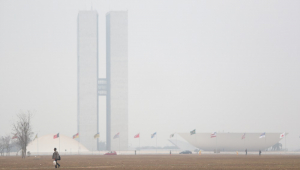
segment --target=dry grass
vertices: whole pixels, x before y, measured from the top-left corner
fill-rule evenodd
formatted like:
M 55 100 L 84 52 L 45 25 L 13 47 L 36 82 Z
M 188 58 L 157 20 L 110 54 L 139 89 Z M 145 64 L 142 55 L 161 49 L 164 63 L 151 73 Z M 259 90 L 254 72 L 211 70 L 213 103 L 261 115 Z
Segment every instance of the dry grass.
M 74 156 L 62 156 L 62 160 L 59 162 L 62 169 L 226 169 L 279 169 L 300 169 L 300 156 L 284 155 L 264 155 L 260 156 L 256 155 L 214 155 L 209 155 L 138 155 L 98 156 L 94 155 L 84 156 L 72 155 Z M 19 157 L 14 157 L 0 157 L 0 169 L 53 169 L 52 161 L 50 156 L 29 157 L 23 160 Z

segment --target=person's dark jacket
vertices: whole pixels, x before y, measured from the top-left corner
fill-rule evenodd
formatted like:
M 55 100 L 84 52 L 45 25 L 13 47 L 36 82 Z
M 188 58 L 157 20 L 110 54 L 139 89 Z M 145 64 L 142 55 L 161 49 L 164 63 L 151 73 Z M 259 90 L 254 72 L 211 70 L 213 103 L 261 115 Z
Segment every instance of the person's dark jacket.
M 52 159 L 58 160 L 59 158 L 59 154 L 56 150 L 53 154 Z

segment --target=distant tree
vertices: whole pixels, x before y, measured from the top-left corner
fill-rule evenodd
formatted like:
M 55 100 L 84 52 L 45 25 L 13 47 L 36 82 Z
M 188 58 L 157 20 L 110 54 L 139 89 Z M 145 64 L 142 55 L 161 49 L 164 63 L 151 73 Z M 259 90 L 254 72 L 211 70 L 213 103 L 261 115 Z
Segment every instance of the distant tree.
M 5 148 L 3 137 L 1 137 L 0 140 L 0 155 L 3 156 Z
M 2 137 L 4 148 L 6 152 L 6 155 L 10 155 L 10 151 L 12 147 L 11 140 L 12 142 L 11 137 L 10 135 L 5 135 L 7 136 Z
M 11 145 L 10 152 L 16 152 L 16 155 L 18 155 L 18 153 L 21 149 L 19 145 L 17 143 L 17 139 L 12 139 L 11 141 Z
M 13 125 L 13 133 L 16 137 L 17 138 L 16 143 L 21 148 L 22 152 L 22 158 L 26 158 L 26 150 L 27 146 L 29 143 L 32 136 L 33 135 L 31 122 L 32 114 L 29 110 L 27 113 L 20 112 L 22 113 L 17 114 L 17 123 L 16 121 Z

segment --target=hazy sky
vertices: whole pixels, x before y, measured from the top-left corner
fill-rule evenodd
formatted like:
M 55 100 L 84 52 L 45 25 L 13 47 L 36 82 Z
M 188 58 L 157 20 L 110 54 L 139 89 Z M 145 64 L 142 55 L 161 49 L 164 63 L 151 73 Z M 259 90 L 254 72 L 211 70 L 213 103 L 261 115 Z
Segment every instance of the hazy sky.
M 228 132 L 289 132 L 287 143 L 290 149 L 300 149 L 300 88 L 300 18 L 300 1 L 251 1 L 247 1 L 153 0 L 137 0 L 133 1 L 115 0 L 83 1 L 67 0 L 45 1 L 0 0 L 0 135 L 11 133 L 11 126 L 17 112 L 29 110 L 35 111 L 33 126 L 35 132 L 39 131 L 39 136 L 59 132 L 70 137 L 77 132 L 77 16 L 79 10 L 94 9 L 98 11 L 99 19 L 99 75 L 105 78 L 105 14 L 111 10 L 128 10 L 129 58 L 129 145 L 138 146 L 138 140 L 132 138 L 136 133 L 141 132 L 141 145 L 154 145 L 155 141 L 150 139 L 150 134 L 157 131 L 159 146 L 170 144 L 166 140 L 172 132 L 188 132 L 195 129 L 199 132 L 223 131 Z M 105 140 L 105 101 L 103 96 L 100 100 L 100 132 L 101 140 Z

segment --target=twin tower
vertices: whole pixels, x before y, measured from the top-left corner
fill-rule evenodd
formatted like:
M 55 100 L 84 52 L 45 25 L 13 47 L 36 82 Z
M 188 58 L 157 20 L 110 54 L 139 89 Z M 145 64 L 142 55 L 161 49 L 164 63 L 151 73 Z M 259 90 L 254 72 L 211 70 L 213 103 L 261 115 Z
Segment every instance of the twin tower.
M 99 141 L 99 139 L 94 139 L 94 135 L 99 133 L 99 113 L 98 96 L 106 96 L 106 150 L 128 150 L 128 16 L 127 11 L 114 11 L 107 13 L 106 18 L 106 78 L 98 78 L 98 13 L 95 11 L 80 11 L 78 15 L 78 24 L 77 39 L 78 45 L 77 49 L 78 61 L 78 76 L 77 85 L 78 89 L 77 94 L 78 102 L 77 107 L 77 125 L 79 136 L 79 142 L 90 150 L 97 150 Z M 113 139 L 116 134 L 119 134 L 119 138 Z M 100 138 L 104 138 L 100 133 Z

